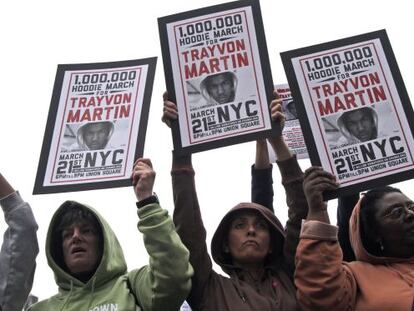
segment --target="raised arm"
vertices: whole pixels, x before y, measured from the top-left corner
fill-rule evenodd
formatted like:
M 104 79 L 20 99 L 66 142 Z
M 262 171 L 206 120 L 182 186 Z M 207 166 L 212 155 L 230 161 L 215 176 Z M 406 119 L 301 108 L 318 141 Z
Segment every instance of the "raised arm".
M 256 141 L 256 150 L 255 163 L 252 167 L 251 172 L 252 179 L 251 192 L 251 201 L 257 203 L 269 208 L 274 213 L 273 201 L 274 193 L 273 189 L 272 166 L 269 160 L 269 155 L 266 140 L 262 139 Z M 269 141 L 279 160 L 282 161 L 292 157 L 292 153 L 285 143 L 282 136 L 279 136 L 270 138 Z M 282 129 L 284 128 L 285 118 L 281 111 L 281 100 L 278 99 L 271 102 L 271 110 L 272 118 L 279 121 Z M 276 92 L 275 92 L 276 99 L 278 96 Z
M 30 207 L 13 188 L 4 177 L 0 173 L 0 202 L 8 228 L 4 233 L 3 242 L 0 255 L 0 310 L 22 310 L 24 304 L 31 290 L 35 268 L 35 259 L 39 250 L 36 235 L 37 225 Z
M 134 271 L 129 274 L 130 281 L 133 287 L 138 302 L 143 310 L 178 310 L 190 291 L 191 285 L 192 268 L 189 263 L 189 252 L 184 246 L 175 230 L 172 220 L 167 211 L 162 209 L 159 205 L 157 197 L 152 193 L 155 176 L 150 159 L 138 159 L 135 164 L 132 178 L 134 189 L 137 199 L 138 215 L 140 219 L 138 226 L 139 231 L 143 233 L 145 246 L 150 258 L 149 265 L 141 268 L 138 272 Z
M 203 290 L 210 276 L 213 272 L 211 259 L 208 253 L 206 241 L 206 231 L 204 227 L 201 215 L 197 196 L 194 176 L 195 172 L 192 166 L 191 155 L 178 155 L 173 152 L 172 171 L 171 170 L 174 202 L 174 212 L 173 219 L 180 237 L 184 244 L 190 252 L 190 262 L 194 269 L 194 275 L 192 279 L 192 288 L 189 296 L 187 300 L 192 309 L 196 310 L 200 308 L 198 303 L 202 301 Z M 164 113 L 162 119 L 168 126 L 177 119 L 177 109 L 175 103 L 168 101 L 167 94 L 164 94 Z
M 289 267 L 293 278 L 295 253 L 299 240 L 299 236 L 302 219 L 306 218 L 308 209 L 306 199 L 303 190 L 302 181 L 303 183 L 303 173 L 295 156 L 285 142 L 283 136 L 281 135 L 268 139 L 277 157 L 277 164 L 281 175 L 282 185 L 285 187 L 286 201 L 288 208 L 288 220 L 286 224 L 286 237 L 284 247 L 284 258 Z M 271 102 L 270 107 L 271 109 L 272 119 L 279 121 L 283 130 L 285 122 L 285 117 L 281 110 L 281 100 L 277 98 Z
M 312 167 L 305 172 L 304 189 L 309 207 L 309 211 L 307 219 L 302 226 L 300 241 L 296 255 L 295 285 L 297 286 L 297 296 L 303 310 L 335 310 L 339 311 L 346 310 L 354 310 L 354 304 L 356 292 L 356 284 L 351 272 L 346 266 L 342 265 L 342 253 L 337 238 L 337 227 L 330 225 L 327 210 L 327 205 L 323 200 L 322 195 L 323 191 L 336 189 L 338 186 L 334 176 L 318 167 Z
M 269 156 L 268 151 L 267 144 L 266 140 L 262 139 L 256 141 L 256 151 L 255 164 L 251 168 L 251 201 L 259 204 L 264 206 L 268 208 L 274 213 L 273 202 L 274 193 L 273 189 L 272 166 L 269 160 Z

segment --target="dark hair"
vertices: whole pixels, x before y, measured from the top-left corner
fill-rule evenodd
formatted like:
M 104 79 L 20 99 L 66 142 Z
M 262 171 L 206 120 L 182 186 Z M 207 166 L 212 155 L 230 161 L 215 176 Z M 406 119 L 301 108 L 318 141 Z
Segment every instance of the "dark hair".
M 402 193 L 400 189 L 389 186 L 373 189 L 365 193 L 362 198 L 360 204 L 360 224 L 361 238 L 363 245 L 368 252 L 373 255 L 378 256 L 383 256 L 382 251 L 380 245 L 377 241 L 378 234 L 375 229 L 377 225 L 375 221 L 375 214 L 377 210 L 376 204 L 379 200 L 383 198 L 386 194 L 395 192 Z
M 84 130 L 84 131 L 88 131 L 90 128 L 91 127 L 97 125 L 103 125 L 104 127 L 105 132 L 106 130 L 107 135 L 110 133 L 111 129 L 111 123 L 108 121 L 102 121 L 100 122 L 92 122 L 88 123 L 83 126 Z
M 79 223 L 87 223 L 92 225 L 97 231 L 101 241 L 101 246 L 102 248 L 103 238 L 102 229 L 100 224 L 96 216 L 90 211 L 81 204 L 74 201 L 67 201 L 63 203 L 59 212 L 56 216 L 56 220 L 54 225 L 52 229 L 51 244 L 50 252 L 52 257 L 57 264 L 66 271 L 68 271 L 66 266 L 64 262 L 62 245 L 63 241 L 62 234 L 64 229 L 74 224 Z

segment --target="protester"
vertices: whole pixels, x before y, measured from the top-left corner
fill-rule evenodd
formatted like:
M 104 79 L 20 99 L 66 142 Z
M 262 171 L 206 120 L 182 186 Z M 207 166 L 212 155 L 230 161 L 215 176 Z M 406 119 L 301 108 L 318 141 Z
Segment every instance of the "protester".
M 193 169 L 190 155 L 173 155 L 172 180 L 175 206 L 174 219 L 179 234 L 184 243 L 190 251 L 190 261 L 194 268 L 193 287 L 187 300 L 193 310 L 297 310 L 297 305 L 294 286 L 292 281 L 294 268 L 294 254 L 298 238 L 301 219 L 307 216 L 306 201 L 302 189 L 303 174 L 296 160 L 284 142 L 282 136 L 272 140 L 275 151 L 279 155 L 278 165 L 280 169 L 289 207 L 289 219 L 285 230 L 270 209 L 256 203 L 240 203 L 228 212 L 221 221 L 213 237 L 211 247 L 213 259 L 228 276 L 217 273 L 212 269 L 212 262 L 207 252 L 206 233 L 201 217 L 195 186 Z M 175 104 L 167 100 L 167 94 L 164 94 L 164 120 L 168 125 L 177 118 L 177 109 Z M 272 119 L 282 118 L 281 110 L 281 100 L 276 100 L 271 103 Z M 258 154 L 256 163 L 264 163 Z M 258 191 L 253 191 L 253 196 L 260 196 Z M 258 150 L 262 150 L 263 145 L 258 145 Z
M 235 74 L 229 71 L 207 76 L 201 83 L 200 86 L 201 93 L 205 99 L 211 103 L 218 104 L 222 104 L 232 102 L 234 101 L 237 87 L 237 78 Z
M 14 189 L 0 172 L 0 202 L 4 215 L 8 227 L 4 234 L 0 255 L 0 310 L 7 311 L 21 311 L 31 290 L 36 265 L 35 260 L 39 250 L 36 233 L 38 227 L 29 204 L 23 201 L 19 193 Z
M 351 243 L 357 260 L 349 263 L 342 262 L 342 254 L 337 238 L 337 228 L 330 225 L 326 205 L 322 196 L 323 191 L 336 189 L 338 185 L 334 176 L 318 167 L 312 167 L 305 172 L 304 189 L 309 207 L 308 217 L 302 226 L 301 237 L 296 256 L 296 264 L 295 283 L 298 289 L 298 298 L 303 310 L 376 310 L 411 311 L 413 307 L 414 287 L 414 203 L 396 188 L 384 187 L 368 191 L 358 202 L 353 211 L 350 222 L 350 233 Z
M 128 272 L 121 247 L 114 233 L 105 220 L 91 207 L 72 201 L 65 201 L 54 214 L 49 227 L 46 244 L 46 253 L 49 265 L 54 272 L 56 282 L 59 288 L 59 293 L 52 297 L 36 304 L 29 309 L 34 311 L 81 310 L 178 310 L 190 290 L 191 284 L 192 269 L 189 263 L 189 254 L 178 237 L 173 223 L 166 210 L 160 208 L 157 197 L 152 192 L 155 176 L 150 159 L 140 159 L 135 162 L 132 177 L 132 181 L 137 199 L 139 221 L 138 230 L 144 234 L 144 242 L 150 257 L 150 264 L 139 269 Z

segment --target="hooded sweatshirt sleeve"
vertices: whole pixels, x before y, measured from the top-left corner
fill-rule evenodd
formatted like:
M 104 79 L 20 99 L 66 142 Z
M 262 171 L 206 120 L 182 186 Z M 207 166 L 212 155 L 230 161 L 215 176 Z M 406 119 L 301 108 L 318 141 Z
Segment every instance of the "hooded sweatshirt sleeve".
M 297 288 L 297 296 L 303 310 L 333 310 L 337 311 L 354 310 L 356 295 L 356 282 L 351 271 L 347 266 L 342 264 L 342 254 L 337 237 L 337 227 L 317 221 L 304 221 L 301 232 L 299 245 L 296 254 L 295 284 Z
M 251 185 L 251 198 L 252 202 L 259 204 L 268 208 L 274 213 L 273 202 L 274 193 L 273 189 L 272 168 L 272 164 L 268 168 L 260 169 L 256 169 L 254 165 L 252 165 L 251 170 L 251 178 L 252 176 Z
M 299 237 L 302 219 L 307 218 L 308 208 L 308 204 L 303 189 L 303 181 L 304 175 L 300 167 L 295 155 L 283 161 L 278 161 L 276 162 L 279 168 L 283 185 L 285 189 L 286 197 L 286 201 L 288 208 L 288 220 L 286 224 L 286 237 L 284 247 L 284 255 L 286 262 L 290 268 L 293 276 L 296 249 L 299 242 Z
M 162 209 L 156 202 L 142 207 L 137 211 L 140 219 L 138 226 L 139 231 L 143 233 L 145 246 L 150 258 L 149 265 L 142 268 L 137 273 L 131 274 L 133 290 L 136 294 L 139 305 L 145 310 L 178 310 L 190 291 L 191 287 L 191 279 L 193 272 L 191 265 L 189 263 L 189 252 L 184 246 L 176 232 L 173 222 L 167 211 Z
M 35 259 L 39 251 L 36 233 L 38 227 L 34 218 L 31 208 L 27 203 L 23 201 L 18 192 L 14 192 L 0 200 L 0 202 L 8 227 L 4 234 L 0 257 L 0 308 L 4 311 L 21 311 L 32 287 L 35 268 Z
M 173 219 L 179 234 L 184 244 L 190 251 L 190 262 L 194 269 L 193 286 L 188 300 L 191 307 L 196 309 L 197 303 L 202 301 L 202 295 L 204 287 L 209 278 L 213 272 L 212 267 L 212 263 L 207 250 L 206 239 L 206 231 L 202 221 L 195 185 L 194 176 L 194 172 L 191 161 L 191 155 L 179 156 L 173 154 L 172 180 L 174 201 L 175 206 Z

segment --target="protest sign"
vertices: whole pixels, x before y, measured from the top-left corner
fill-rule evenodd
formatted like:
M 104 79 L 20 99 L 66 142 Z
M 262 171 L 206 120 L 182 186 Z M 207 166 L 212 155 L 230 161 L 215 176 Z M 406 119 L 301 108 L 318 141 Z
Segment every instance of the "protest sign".
M 374 32 L 282 53 L 282 59 L 295 102 L 312 164 L 319 165 L 336 176 L 340 184 L 340 190 L 326 194 L 327 198 L 359 191 L 412 178 L 414 174 L 413 110 L 385 30 Z
M 59 65 L 57 71 L 45 134 L 34 189 L 34 194 L 87 190 L 131 185 L 130 177 L 135 159 L 143 154 L 145 136 L 156 63 L 156 58 L 107 63 L 75 64 Z
M 296 156 L 299 159 L 305 159 L 309 158 L 305 142 L 298 118 L 296 109 L 296 105 L 293 98 L 288 84 L 278 84 L 280 85 L 275 85 L 275 89 L 280 99 L 282 99 L 282 111 L 285 116 L 285 124 L 282 133 L 284 140 L 288 146 Z M 270 159 L 272 163 L 276 160 L 276 156 L 272 148 L 268 148 L 270 153 Z
M 172 124 L 174 149 L 179 152 L 196 152 L 256 139 L 280 132 L 280 128 L 271 122 L 269 104 L 272 98 L 273 86 L 259 3 L 257 0 L 245 0 L 204 8 L 164 17 L 158 20 L 166 82 L 169 98 L 177 104 L 179 121 Z

